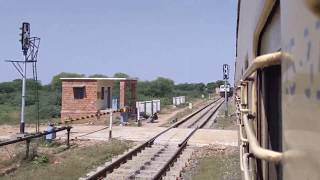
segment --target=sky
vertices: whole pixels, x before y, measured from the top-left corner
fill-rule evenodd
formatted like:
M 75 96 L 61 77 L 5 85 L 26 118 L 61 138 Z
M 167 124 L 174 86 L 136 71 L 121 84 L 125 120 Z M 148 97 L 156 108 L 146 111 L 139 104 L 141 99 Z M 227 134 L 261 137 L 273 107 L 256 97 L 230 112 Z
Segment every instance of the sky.
M 31 27 L 31 36 L 41 37 L 41 41 L 38 58 L 38 76 L 42 83 L 46 84 L 50 82 L 53 76 L 61 72 L 71 72 L 89 75 L 94 74 L 104 74 L 110 76 L 117 72 L 126 73 L 133 77 L 137 77 L 142 80 L 151 80 L 161 77 L 169 78 L 178 83 L 210 82 L 222 79 L 222 65 L 227 64 L 231 65 L 230 79 L 232 83 L 234 70 L 236 35 L 236 0 L 105 0 L 57 0 L 53 1 L 35 0 L 22 1 L 18 0 L 1 0 L 0 8 L 0 82 L 21 78 L 12 65 L 4 61 L 5 59 L 19 60 L 23 59 L 19 37 L 21 22 L 29 22 Z M 31 67 L 29 67 L 27 76 L 31 77 Z

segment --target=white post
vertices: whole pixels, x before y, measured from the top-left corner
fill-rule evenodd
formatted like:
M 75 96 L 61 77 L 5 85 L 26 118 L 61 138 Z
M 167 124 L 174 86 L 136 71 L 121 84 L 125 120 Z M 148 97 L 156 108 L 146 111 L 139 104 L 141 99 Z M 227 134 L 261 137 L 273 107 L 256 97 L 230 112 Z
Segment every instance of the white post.
M 25 133 L 25 121 L 24 117 L 25 113 L 25 102 L 26 86 L 26 78 L 27 72 L 26 74 L 27 67 L 27 63 L 25 60 L 24 65 L 24 73 L 22 81 L 22 91 L 21 106 L 21 110 L 20 127 L 20 133 L 23 134 Z M 26 59 L 26 56 L 25 57 Z
M 138 126 L 140 127 L 141 126 L 140 115 L 140 102 L 137 107 L 137 118 Z
M 140 106 L 138 104 L 137 111 L 137 120 L 140 121 Z
M 112 139 L 112 125 L 113 117 L 113 113 L 111 110 L 110 114 L 109 125 L 109 139 Z

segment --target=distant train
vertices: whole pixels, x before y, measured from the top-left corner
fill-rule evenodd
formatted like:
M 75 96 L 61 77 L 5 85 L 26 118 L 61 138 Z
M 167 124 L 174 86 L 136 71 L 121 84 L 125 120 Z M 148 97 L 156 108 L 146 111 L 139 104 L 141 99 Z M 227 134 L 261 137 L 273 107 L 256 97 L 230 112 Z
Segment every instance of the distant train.
M 221 97 L 225 97 L 225 89 L 227 92 L 227 97 L 231 97 L 233 93 L 233 88 L 229 86 L 231 85 L 229 83 L 226 87 L 226 89 L 224 85 L 220 85 L 219 92 Z

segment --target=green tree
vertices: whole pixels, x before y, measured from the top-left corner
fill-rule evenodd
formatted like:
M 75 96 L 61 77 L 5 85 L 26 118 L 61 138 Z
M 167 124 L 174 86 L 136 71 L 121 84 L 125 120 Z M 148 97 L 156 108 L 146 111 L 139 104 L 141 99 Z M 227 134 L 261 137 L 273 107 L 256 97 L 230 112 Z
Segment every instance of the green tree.
M 10 82 L 4 82 L 0 83 L 0 93 L 10 93 L 14 92 L 21 91 L 22 83 L 21 85 L 22 81 L 21 79 L 17 79 L 15 80 L 14 80 Z
M 218 85 L 219 88 L 221 85 L 224 85 L 224 81 L 223 80 L 219 80 L 217 82 L 216 80 L 216 84 Z
M 119 97 L 120 87 L 120 81 L 114 81 L 113 90 L 113 95 Z M 127 74 L 119 72 L 116 73 L 112 76 L 115 78 L 127 78 L 131 77 Z M 128 92 L 126 92 L 126 96 L 128 96 Z M 128 88 L 127 89 L 128 91 Z
M 129 78 L 130 76 L 124 73 L 118 72 L 114 74 L 113 77 L 116 78 Z
M 60 78 L 78 78 L 85 77 L 85 75 L 84 74 L 70 73 L 63 72 L 53 77 L 50 84 L 51 84 L 51 90 L 54 90 L 61 91 L 61 82 Z
M 153 97 L 163 97 L 171 95 L 174 89 L 174 81 L 170 79 L 161 77 L 160 77 L 153 81 L 152 80 L 150 85 L 149 94 Z
M 211 93 L 215 92 L 215 88 L 219 87 L 217 86 L 219 85 L 215 82 L 209 82 L 211 83 L 207 83 L 207 89 L 209 93 Z
M 87 77 L 92 78 L 108 78 L 108 76 L 107 75 L 99 74 L 94 74 Z

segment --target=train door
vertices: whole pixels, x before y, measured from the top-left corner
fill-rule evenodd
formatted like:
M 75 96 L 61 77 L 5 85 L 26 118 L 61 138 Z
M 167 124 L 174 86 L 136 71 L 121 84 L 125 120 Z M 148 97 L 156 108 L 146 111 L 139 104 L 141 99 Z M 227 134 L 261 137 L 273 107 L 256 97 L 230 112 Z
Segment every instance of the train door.
M 258 99 L 258 128 L 257 126 L 259 137 L 260 145 L 265 148 L 268 149 L 281 152 L 282 150 L 282 129 L 281 106 L 281 65 L 277 66 L 272 66 L 264 69 L 258 73 L 258 91 L 257 93 L 261 96 Z M 257 170 L 259 179 L 268 180 L 278 180 L 282 179 L 282 167 L 278 164 L 270 163 L 263 161 L 257 161 Z
M 258 113 L 257 120 L 257 134 L 260 144 L 264 148 L 281 152 L 282 150 L 282 126 L 281 103 L 281 65 L 276 65 L 274 66 L 268 67 L 258 71 L 257 76 L 257 109 Z M 281 30 L 280 13 L 279 1 L 273 9 L 263 30 L 260 36 L 258 55 L 261 55 L 281 51 Z M 257 160 L 257 179 L 270 180 L 282 180 L 282 169 L 281 165 L 259 160 Z

